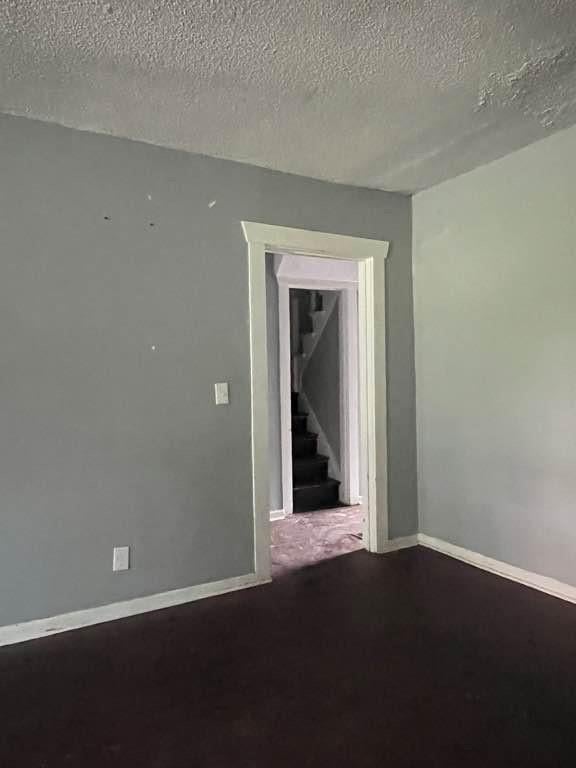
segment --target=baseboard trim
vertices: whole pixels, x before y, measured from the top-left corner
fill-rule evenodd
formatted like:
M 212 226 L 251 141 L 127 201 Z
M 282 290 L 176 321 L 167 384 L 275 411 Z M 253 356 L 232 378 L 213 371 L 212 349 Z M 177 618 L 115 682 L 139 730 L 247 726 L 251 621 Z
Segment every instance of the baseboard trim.
M 286 511 L 282 508 L 283 509 L 271 510 L 270 513 L 270 521 L 275 521 L 284 519 L 287 515 Z
M 211 582 L 60 615 L 0 627 L 0 646 L 10 645 L 153 611 L 268 583 L 270 579 L 260 578 L 255 573 L 242 576 Z M 383 552 L 388 553 L 420 545 L 459 560 L 473 566 L 568 602 L 576 604 L 576 587 L 495 559 L 424 534 L 396 538 L 386 542 Z M 270 514 L 281 513 L 285 516 L 284 510 L 274 510 Z
M 576 587 L 567 584 L 550 577 L 547 577 L 489 557 L 436 538 L 420 533 L 417 538 L 419 544 L 479 568 L 558 598 L 576 604 Z
M 417 535 L 410 535 L 389 540 L 384 543 L 383 554 L 417 546 L 419 542 Z
M 240 576 L 132 599 L 42 619 L 33 620 L 12 625 L 0 626 L 0 647 L 23 642 L 34 639 L 149 612 L 231 592 L 267 583 L 271 579 L 263 579 L 254 574 Z

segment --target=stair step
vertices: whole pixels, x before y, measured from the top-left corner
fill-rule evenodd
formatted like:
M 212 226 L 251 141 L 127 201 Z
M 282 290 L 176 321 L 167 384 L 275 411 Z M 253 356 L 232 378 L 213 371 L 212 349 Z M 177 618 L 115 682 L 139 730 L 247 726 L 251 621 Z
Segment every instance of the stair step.
M 293 491 L 293 510 L 295 513 L 299 512 L 312 511 L 335 507 L 339 505 L 339 482 L 331 478 L 328 478 L 322 482 L 308 483 L 294 486 Z
M 328 477 L 328 457 L 318 454 L 303 458 L 295 459 L 292 466 L 293 484 L 296 487 L 313 483 L 324 482 Z
M 307 432 L 307 414 L 293 413 L 292 416 L 292 429 L 293 433 L 303 434 Z
M 318 437 L 315 433 L 304 432 L 302 433 L 292 433 L 292 454 L 294 458 L 299 458 L 316 455 L 317 450 L 317 441 Z

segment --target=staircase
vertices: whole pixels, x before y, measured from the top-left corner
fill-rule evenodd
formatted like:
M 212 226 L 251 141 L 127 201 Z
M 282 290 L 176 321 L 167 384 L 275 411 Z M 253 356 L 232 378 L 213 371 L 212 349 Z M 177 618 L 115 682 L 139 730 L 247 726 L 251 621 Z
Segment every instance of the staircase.
M 298 393 L 292 391 L 291 400 L 292 422 L 292 439 L 293 509 L 294 513 L 330 508 L 339 506 L 339 482 L 328 476 L 328 457 L 319 454 L 317 450 L 318 435 L 307 430 L 307 415 L 299 411 L 299 398 Z
M 332 291 L 326 292 L 304 290 L 294 292 L 298 294 L 296 312 L 298 320 L 291 330 L 291 345 L 292 387 L 293 391 L 299 391 L 303 373 L 315 349 L 331 311 L 336 301 L 336 294 Z M 295 310 L 293 306 L 291 312 Z

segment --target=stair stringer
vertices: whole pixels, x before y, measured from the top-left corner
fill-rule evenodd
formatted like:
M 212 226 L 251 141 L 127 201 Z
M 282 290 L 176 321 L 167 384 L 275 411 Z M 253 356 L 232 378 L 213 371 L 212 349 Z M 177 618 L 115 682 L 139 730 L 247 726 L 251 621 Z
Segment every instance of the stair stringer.
M 318 453 L 328 457 L 328 476 L 336 480 L 341 481 L 341 474 L 340 465 L 337 459 L 309 401 L 305 393 L 301 391 L 298 393 L 304 410 L 307 414 L 308 418 L 308 431 L 318 434 Z
M 312 311 L 310 315 L 312 319 L 313 327 L 313 332 L 310 334 L 302 334 L 305 354 L 301 356 L 301 362 L 299 374 L 301 382 L 306 369 L 307 368 L 325 328 L 337 304 L 339 296 L 339 291 L 329 290 L 331 291 L 321 291 L 323 307 L 322 311 Z M 309 339 L 308 344 L 304 344 L 304 337 Z

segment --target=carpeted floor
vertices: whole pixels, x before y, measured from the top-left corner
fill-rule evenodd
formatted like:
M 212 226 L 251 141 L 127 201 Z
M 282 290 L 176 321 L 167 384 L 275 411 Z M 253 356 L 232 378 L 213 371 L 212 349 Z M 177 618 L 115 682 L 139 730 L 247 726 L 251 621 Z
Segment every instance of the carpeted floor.
M 362 549 L 363 512 L 360 506 L 355 506 L 290 515 L 283 520 L 273 521 L 271 525 L 271 560 L 273 577 L 289 571 L 318 563 L 325 560 Z
M 576 764 L 576 607 L 428 550 L 415 548 L 380 556 L 359 551 L 279 576 L 272 584 L 14 646 L 0 648 L 0 767 L 5 768 L 416 768 L 570 768 Z

